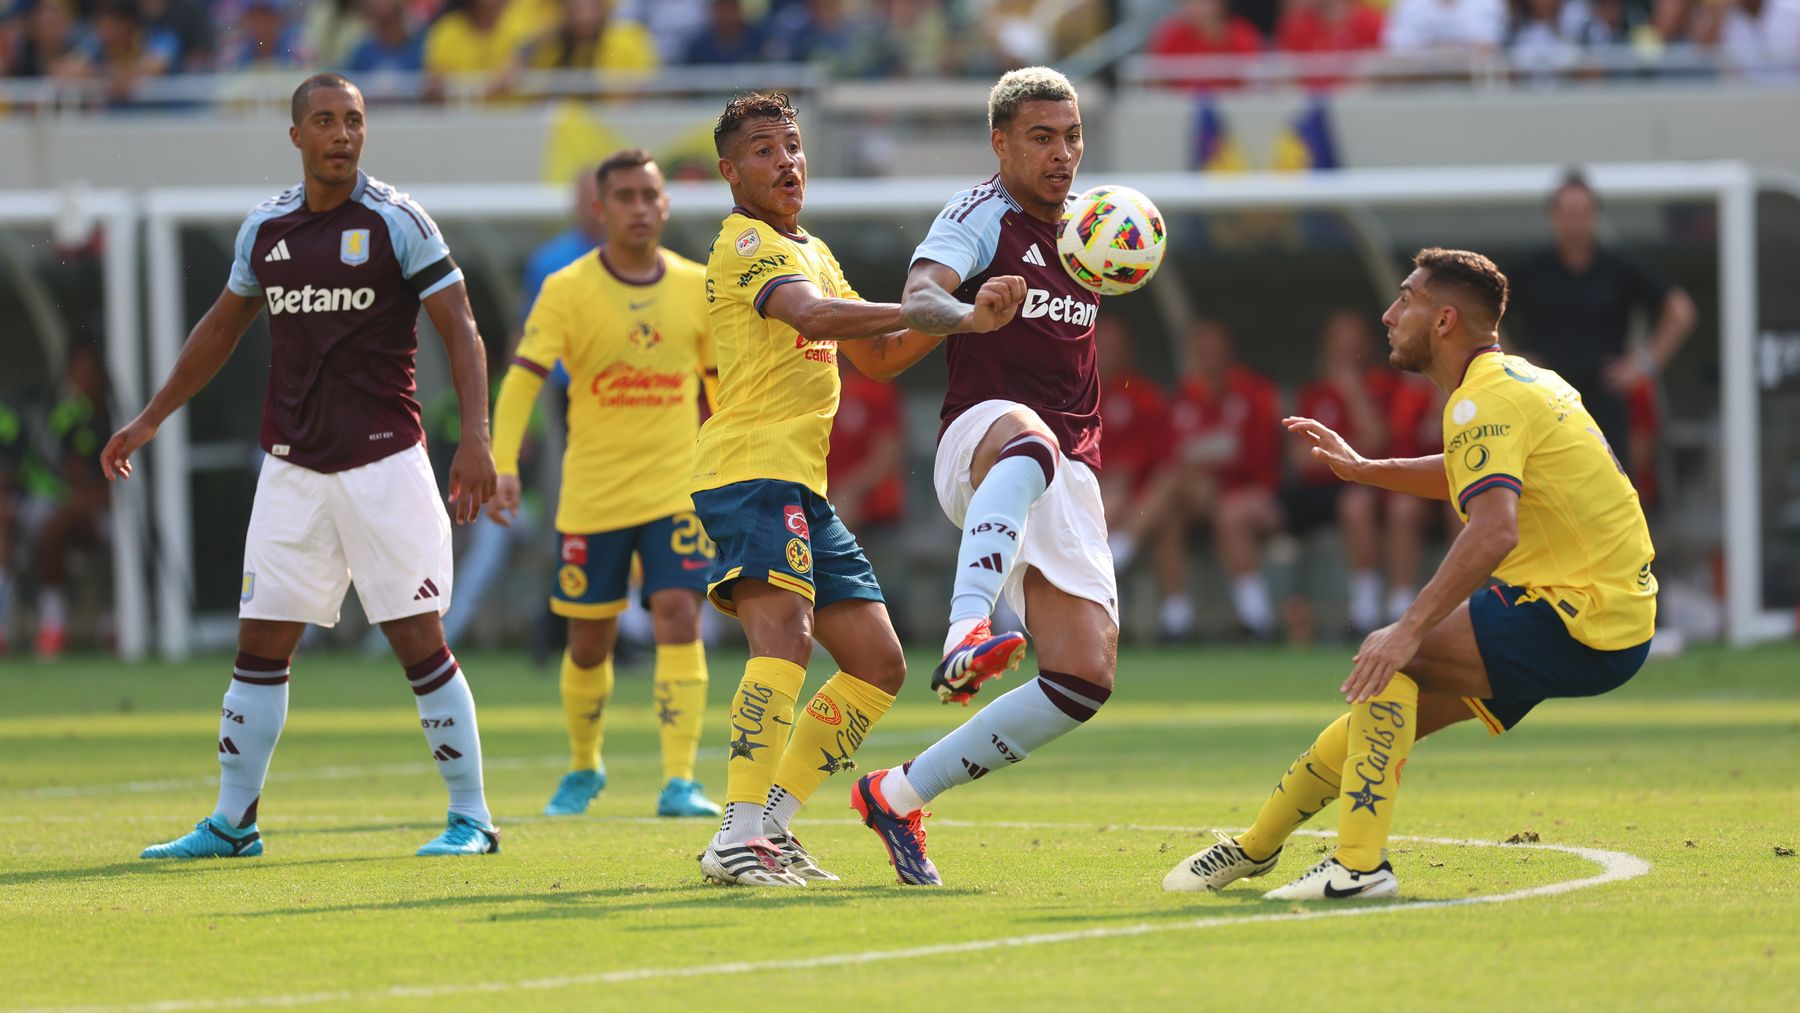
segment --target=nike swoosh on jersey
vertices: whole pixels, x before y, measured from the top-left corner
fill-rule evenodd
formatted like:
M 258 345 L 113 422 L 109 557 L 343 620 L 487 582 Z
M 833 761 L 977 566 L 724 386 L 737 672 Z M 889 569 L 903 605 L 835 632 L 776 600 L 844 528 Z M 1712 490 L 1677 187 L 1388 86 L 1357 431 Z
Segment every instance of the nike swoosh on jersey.
M 633 301 L 628 303 L 630 310 L 634 312 L 639 311 L 654 304 L 657 301 L 654 299 L 650 299 L 642 302 Z

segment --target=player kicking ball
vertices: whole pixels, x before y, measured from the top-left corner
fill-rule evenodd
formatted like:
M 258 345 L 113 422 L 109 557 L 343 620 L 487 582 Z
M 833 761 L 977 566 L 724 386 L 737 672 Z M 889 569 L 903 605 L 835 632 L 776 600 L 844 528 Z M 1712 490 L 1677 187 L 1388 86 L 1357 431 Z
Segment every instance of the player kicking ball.
M 1264 895 L 1275 900 L 1333 900 L 1393 897 L 1398 879 L 1384 852 L 1407 758 L 1416 739 L 1473 716 L 1498 736 L 1545 699 L 1600 695 L 1624 685 L 1644 663 L 1653 633 L 1657 586 L 1651 567 L 1654 551 L 1637 495 L 1576 390 L 1557 375 L 1501 351 L 1496 335 L 1507 301 L 1507 279 L 1481 254 L 1432 248 L 1415 255 L 1414 268 L 1385 314 L 1393 367 L 1423 375 L 1449 394 L 1443 416 L 1444 451 L 1428 457 L 1372 461 L 1362 457 L 1337 434 L 1310 418 L 1285 419 L 1286 428 L 1313 442 L 1312 453 L 1342 479 L 1430 499 L 1452 501 L 1466 523 L 1430 582 L 1397 622 L 1367 636 L 1341 689 L 1351 706 L 1288 769 L 1250 828 L 1183 860 L 1163 880 L 1168 891 L 1214 890 L 1273 870 L 1287 836 L 1334 800 L 1340 800 L 1336 850 L 1292 882 Z
M 699 857 L 701 874 L 715 883 L 789 887 L 838 878 L 820 867 L 788 830 L 793 816 L 830 775 L 853 766 L 853 754 L 891 704 L 905 676 L 904 658 L 872 567 L 826 496 L 826 454 L 841 391 L 836 356 L 840 350 L 870 378 L 888 380 L 938 346 L 944 333 L 992 331 L 1012 318 L 1025 292 L 1018 279 L 994 278 L 973 295 L 974 304 L 934 334 L 904 329 L 900 305 L 865 303 L 848 283 L 828 246 L 797 222 L 805 200 L 807 164 L 795 110 L 784 94 L 747 93 L 731 100 L 714 127 L 718 164 L 736 205 L 724 220 L 707 259 L 706 294 L 720 370 L 718 410 L 700 429 L 692 488 L 694 506 L 719 552 L 708 586 L 711 602 L 743 625 L 751 656 L 730 701 L 726 808 L 720 828 Z M 802 707 L 796 708 L 815 637 L 840 668 Z
M 307 622 L 332 627 L 352 580 L 365 613 L 386 635 L 416 698 L 420 724 L 449 794 L 448 825 L 419 855 L 497 853 L 500 839 L 485 801 L 476 713 L 468 682 L 445 642 L 441 616 L 451 603 L 451 525 L 425 450 L 414 378 L 420 304 L 444 339 L 460 406 L 462 440 L 450 469 L 449 489 L 458 523 L 473 522 L 496 485 L 488 441 L 485 359 L 459 270 L 435 224 L 415 202 L 358 170 L 366 129 L 363 97 L 350 80 L 324 73 L 304 81 L 293 94 L 290 140 L 301 153 L 303 182 L 254 207 L 240 228 L 227 287 L 192 331 L 167 381 L 138 416 L 111 438 L 100 456 L 109 480 L 131 477 L 130 455 L 153 439 L 161 423 L 207 385 L 267 304 L 273 345 L 261 429 L 262 465 L 246 537 L 236 665 L 223 703 L 217 746 L 222 775 L 216 808 L 187 835 L 143 850 L 142 858 L 251 857 L 264 851 L 256 820 L 263 784 L 288 708 L 290 661 Z
M 962 530 L 944 657 L 931 678 L 940 699 L 966 703 L 983 683 L 1018 665 L 1027 650 L 1022 634 L 993 634 L 989 619 L 1001 594 L 1032 631 L 1040 660 L 1038 677 L 995 700 L 906 765 L 870 774 L 856 783 L 851 804 L 881 838 L 903 884 L 937 885 L 942 881 L 923 849 L 922 807 L 944 791 L 1011 766 L 1092 718 L 1112 693 L 1117 641 L 1116 586 L 1100 487 L 1100 389 L 1093 336 L 1100 298 L 1074 280 L 1057 260 L 1057 231 L 1084 148 L 1076 92 L 1063 74 L 1038 66 L 1008 73 L 992 89 L 989 104 L 991 143 L 1000 163 L 997 176 L 952 198 L 914 254 L 903 298 L 906 321 L 916 329 L 954 331 L 947 344 L 949 376 L 933 478 L 941 508 Z M 1026 290 L 1022 311 L 991 335 L 973 339 L 962 326 L 973 300 L 996 279 L 1020 277 Z
M 721 810 L 692 778 L 708 682 L 699 613 L 714 550 L 694 512 L 687 489 L 698 425 L 697 396 L 715 365 L 704 294 L 704 267 L 659 246 L 669 212 L 662 171 L 647 151 L 636 149 L 617 152 L 596 169 L 596 216 L 604 223 L 605 244 L 545 280 L 495 404 L 494 447 L 499 478 L 488 516 L 506 526 L 519 510 L 518 456 L 533 404 L 547 375 L 560 360 L 570 374 L 567 445 L 557 517 L 559 570 L 549 609 L 568 620 L 569 644 L 562 661 L 560 689 L 572 761 L 545 810 L 548 815 L 582 814 L 607 782 L 601 755 L 605 712 L 614 687 L 613 655 L 634 554 L 642 561 L 644 603 L 650 609 L 657 646 L 653 691 L 660 723 L 664 784 L 655 810 L 659 816 L 717 816 Z

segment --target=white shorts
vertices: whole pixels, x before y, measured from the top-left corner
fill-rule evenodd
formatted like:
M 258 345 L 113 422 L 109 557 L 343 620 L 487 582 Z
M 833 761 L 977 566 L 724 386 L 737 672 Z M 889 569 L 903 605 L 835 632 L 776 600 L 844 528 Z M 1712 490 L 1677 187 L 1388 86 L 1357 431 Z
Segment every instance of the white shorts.
M 1018 616 L 1029 624 L 1024 599 L 1024 577 L 1027 566 L 1034 567 L 1053 585 L 1068 594 L 1101 604 L 1118 627 L 1117 589 L 1101 491 L 1096 475 L 1087 465 L 1062 454 L 1054 481 L 1034 504 L 1021 531 L 1019 552 L 1002 588 L 1002 597 Z M 970 408 L 951 424 L 939 441 L 934 468 L 934 485 L 940 506 L 951 522 L 961 529 L 974 489 L 970 476 L 974 453 L 991 426 L 1007 412 L 1031 409 L 1014 401 L 988 400 Z
M 361 606 L 372 624 L 450 608 L 452 578 L 451 524 L 423 444 L 363 466 L 328 475 L 265 456 L 247 532 L 240 600 L 240 618 L 305 622 L 327 627 L 335 626 L 343 599 L 353 580 Z

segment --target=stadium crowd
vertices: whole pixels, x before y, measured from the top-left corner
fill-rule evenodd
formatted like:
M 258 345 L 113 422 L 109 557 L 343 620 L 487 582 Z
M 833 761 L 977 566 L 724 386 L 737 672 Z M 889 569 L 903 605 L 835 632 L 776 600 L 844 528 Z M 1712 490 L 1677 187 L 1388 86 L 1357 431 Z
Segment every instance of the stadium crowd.
M 1063 59 L 1137 12 L 1168 12 L 1151 26 L 1144 50 L 1154 56 L 1387 53 L 1395 56 L 1506 52 L 1528 76 L 1566 71 L 1584 48 L 1617 47 L 1650 56 L 1671 45 L 1690 44 L 1726 64 L 1770 73 L 1800 65 L 1800 0 L 619 0 L 149 0 L 0 0 L 0 76 L 86 84 L 123 103 L 143 79 L 180 74 L 281 72 L 328 67 L 356 75 L 418 75 L 419 87 L 397 91 L 430 98 L 452 77 L 479 79 L 483 94 L 505 95 L 527 70 L 593 70 L 647 73 L 661 68 L 775 63 L 814 64 L 840 80 L 985 76 L 1004 69 Z M 1174 77 L 1173 82 L 1208 88 L 1234 88 L 1242 79 L 1210 73 Z M 1308 77 L 1316 87 L 1334 79 Z

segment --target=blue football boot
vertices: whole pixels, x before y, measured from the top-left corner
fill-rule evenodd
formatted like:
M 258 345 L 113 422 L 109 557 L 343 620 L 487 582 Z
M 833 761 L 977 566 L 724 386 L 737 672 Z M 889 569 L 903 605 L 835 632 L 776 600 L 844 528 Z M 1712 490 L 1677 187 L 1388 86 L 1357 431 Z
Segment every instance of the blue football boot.
M 697 781 L 672 777 L 660 792 L 657 807 L 657 815 L 661 817 L 698 817 L 719 816 L 722 811 L 720 805 L 705 796 L 703 786 Z
M 194 830 L 174 840 L 145 848 L 139 856 L 143 859 L 171 859 L 257 857 L 264 852 L 258 828 L 253 824 L 247 828 L 237 828 L 210 815 L 195 825 Z
M 448 818 L 446 830 L 416 851 L 419 856 L 467 855 L 496 853 L 500 852 L 500 832 L 494 825 L 484 825 L 464 816 L 453 813 Z
M 606 785 L 606 776 L 604 769 L 570 771 L 563 776 L 552 798 L 543 811 L 545 815 L 576 815 L 585 813 L 591 802 Z

